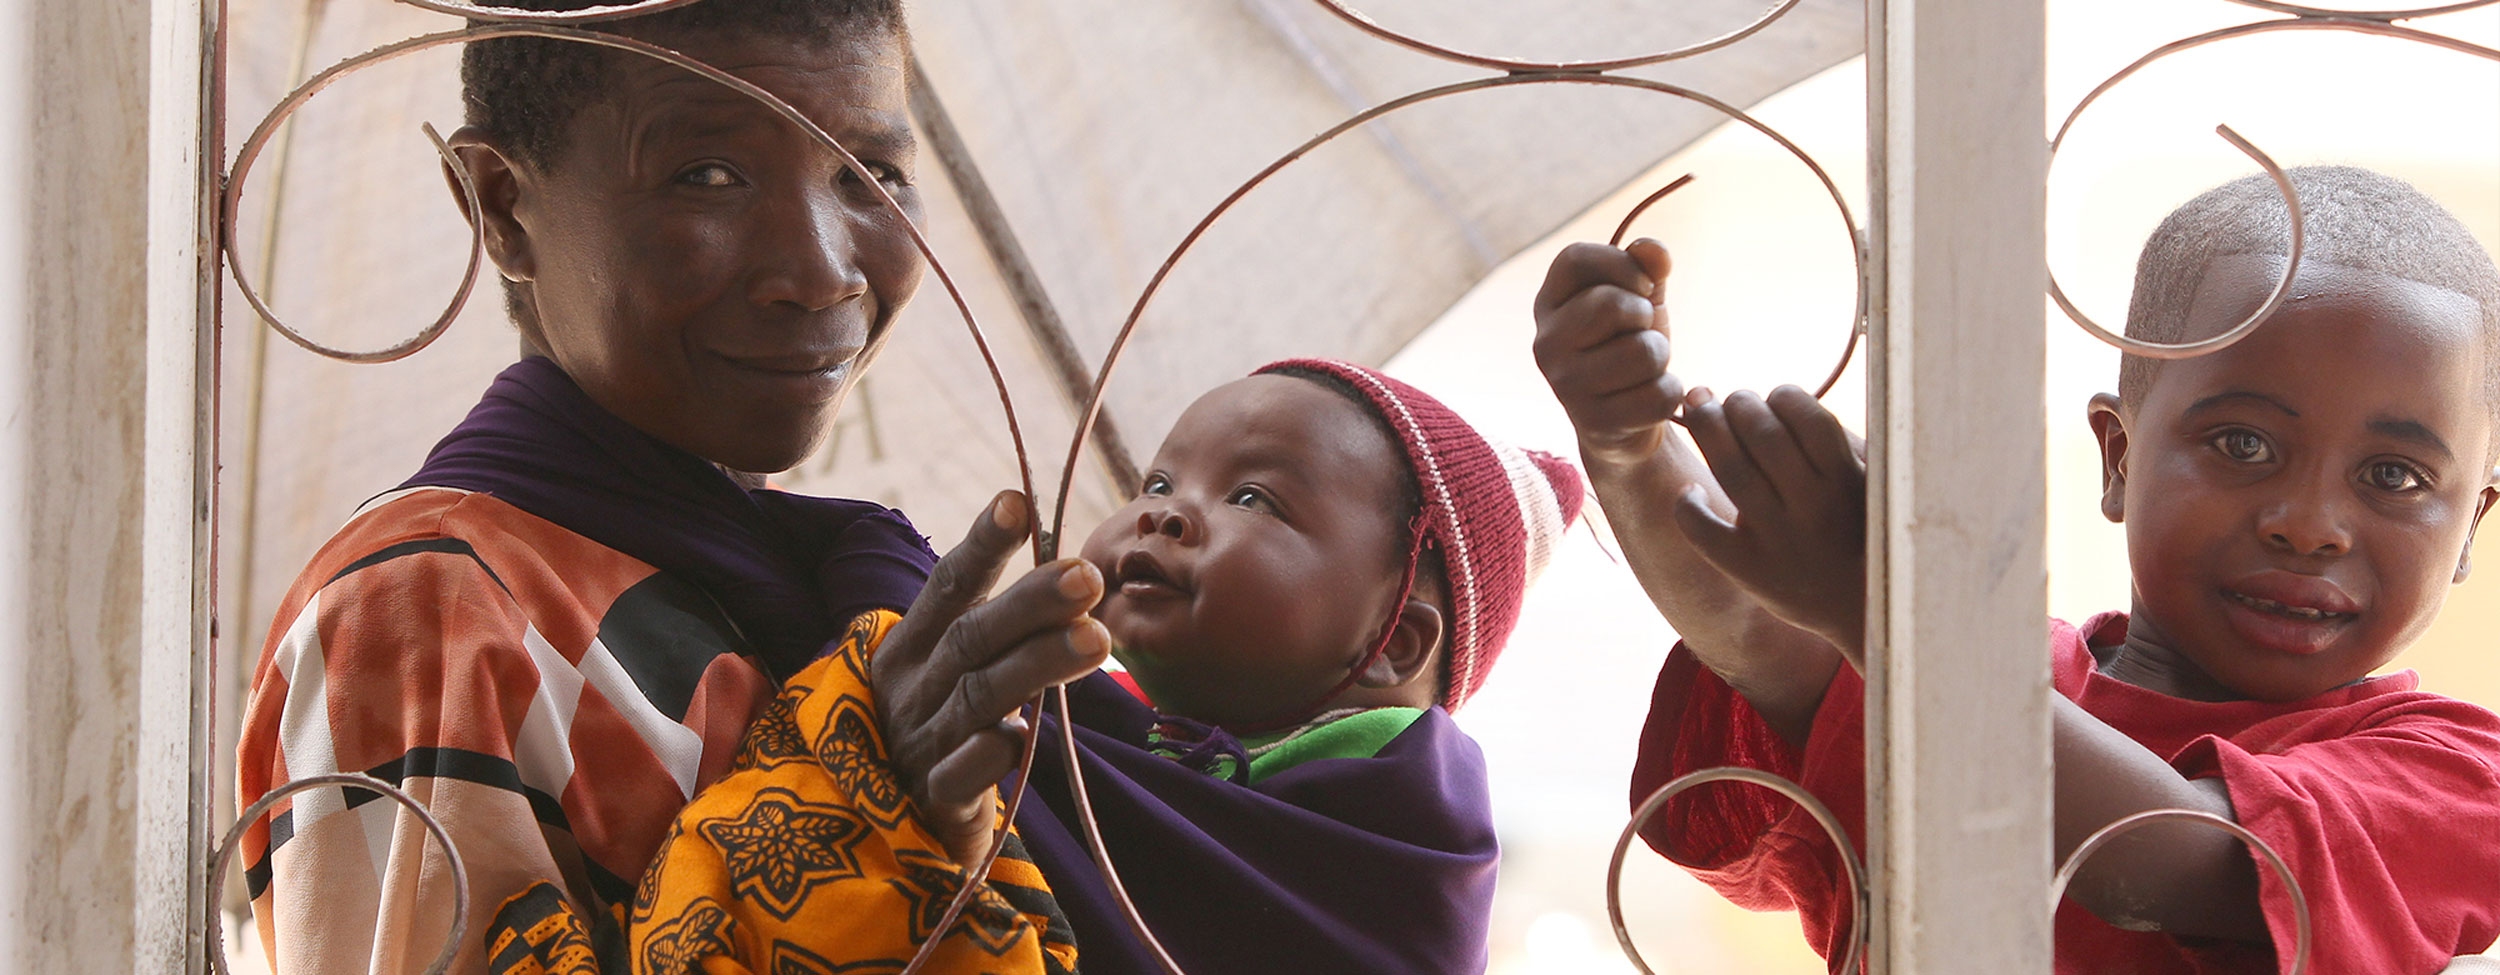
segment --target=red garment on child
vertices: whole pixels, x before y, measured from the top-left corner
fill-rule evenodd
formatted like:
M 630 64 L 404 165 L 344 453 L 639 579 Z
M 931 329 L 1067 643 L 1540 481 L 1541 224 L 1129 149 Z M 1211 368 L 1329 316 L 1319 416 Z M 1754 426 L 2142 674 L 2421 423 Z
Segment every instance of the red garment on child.
M 2094 652 L 2122 642 L 2127 616 L 2109 612 L 2081 628 L 2051 621 L 2055 689 L 2192 777 L 2222 776 L 2240 822 L 2278 850 L 2300 879 L 2315 921 L 2312 972 L 2431 975 L 2461 954 L 2485 951 L 2500 934 L 2500 714 L 2421 690 L 2412 671 L 2373 678 L 2298 702 L 2199 702 L 2175 698 L 2099 675 Z M 1853 669 L 1841 667 L 1817 712 L 1806 749 L 1791 748 L 1745 701 L 1679 644 L 1662 669 L 1632 780 L 1634 803 L 1678 775 L 1718 765 L 1750 765 L 1796 780 L 1828 804 L 1864 850 L 1863 681 Z M 1679 795 L 1642 833 L 1649 844 L 1743 907 L 1800 911 L 1807 938 L 1827 959 L 1848 930 L 1847 899 L 1834 848 L 1811 818 L 1781 796 L 1755 787 L 1720 782 Z M 2275 972 L 2278 964 L 2264 949 L 2116 929 L 2070 902 L 2058 914 L 2056 971 L 2062 975 Z M 2295 937 L 2290 895 L 2272 869 L 2259 861 L 2262 907 L 2287 972 Z

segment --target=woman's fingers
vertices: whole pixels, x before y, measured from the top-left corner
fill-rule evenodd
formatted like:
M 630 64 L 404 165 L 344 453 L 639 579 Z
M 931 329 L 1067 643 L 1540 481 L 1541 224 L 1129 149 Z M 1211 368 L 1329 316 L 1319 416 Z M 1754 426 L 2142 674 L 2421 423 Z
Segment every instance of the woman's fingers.
M 872 662 L 872 673 L 907 672 L 917 668 L 959 616 L 983 601 L 1029 529 L 1030 509 L 1020 492 L 1008 491 L 997 494 L 983 516 L 977 519 L 962 541 L 937 561 L 925 586 L 882 644 Z
M 982 667 L 965 669 L 952 682 L 950 692 L 915 733 L 952 751 L 959 743 L 980 735 L 1048 688 L 1085 676 L 1107 659 L 1112 641 L 1100 622 L 1085 617 L 1066 627 L 1035 633 Z

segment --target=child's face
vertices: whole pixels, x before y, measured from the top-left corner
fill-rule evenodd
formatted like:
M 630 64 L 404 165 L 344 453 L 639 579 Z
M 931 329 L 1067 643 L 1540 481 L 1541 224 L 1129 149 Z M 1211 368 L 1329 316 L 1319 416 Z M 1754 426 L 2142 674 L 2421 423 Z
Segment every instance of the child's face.
M 1161 710 L 1219 724 L 1273 720 L 1312 703 L 1338 683 L 1371 647 L 1396 601 L 1408 542 L 1400 478 L 1403 454 L 1354 402 L 1303 378 L 1263 375 L 1240 380 L 1205 394 L 1182 414 L 1152 462 L 1139 496 L 1093 531 L 1082 551 L 1106 579 L 1106 595 L 1094 612 L 1114 638 L 1119 658 Z
M 2171 692 L 2277 700 L 2301 699 L 2365 677 L 2391 660 L 2432 621 L 2462 566 L 2475 524 L 2493 497 L 2490 454 L 2494 406 L 2486 394 L 2479 308 L 2463 295 L 2381 274 L 2306 261 L 2287 302 L 2249 337 L 2222 352 L 2162 365 L 2141 402 L 2126 410 L 2104 397 L 2093 409 L 2111 483 L 2104 510 L 2126 525 L 2135 596 L 2128 651 L 2149 653 L 2184 678 Z M 2190 334 L 2210 334 L 2252 312 L 2275 283 L 2283 259 L 2248 255 L 2219 259 L 2210 266 L 2190 311 Z
M 902 223 L 839 160 L 756 102 L 676 68 L 630 55 L 615 55 L 607 68 L 610 94 L 578 112 L 548 164 L 518 174 L 513 214 L 525 237 L 519 270 L 530 282 L 540 327 L 530 338 L 605 408 L 660 439 L 734 469 L 769 473 L 794 465 L 817 445 L 851 385 L 882 345 L 894 314 L 916 289 L 921 264 Z M 895 37 L 876 31 L 819 47 L 749 34 L 705 32 L 663 39 L 667 45 L 759 85 L 795 106 L 859 157 L 916 216 L 903 54 Z

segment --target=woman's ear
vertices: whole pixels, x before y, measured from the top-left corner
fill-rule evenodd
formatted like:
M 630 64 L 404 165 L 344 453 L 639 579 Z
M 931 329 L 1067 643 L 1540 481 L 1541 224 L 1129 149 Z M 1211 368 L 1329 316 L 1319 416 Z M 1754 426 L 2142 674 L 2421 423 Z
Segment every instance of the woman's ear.
M 476 126 L 462 126 L 447 139 L 451 154 L 467 170 L 478 196 L 478 212 L 472 213 L 465 193 L 449 162 L 444 165 L 444 178 L 464 218 L 482 224 L 486 254 L 506 281 L 527 282 L 534 278 L 534 259 L 526 227 L 517 216 L 524 196 L 532 187 L 528 174 L 499 148 L 487 141 Z
M 1435 666 L 1445 627 L 1445 620 L 1440 608 L 1425 598 L 1409 597 L 1402 607 L 1386 648 L 1372 660 L 1357 680 L 1359 687 L 1386 688 L 1407 686 L 1415 680 L 1438 672 Z M 1432 697 L 1437 699 L 1438 689 L 1432 688 Z
M 2453 576 L 2453 582 L 2460 584 L 2467 580 L 2470 570 L 2470 556 L 2476 532 L 2482 519 L 2493 507 L 2496 501 L 2500 501 L 2500 467 L 2494 467 L 2491 478 L 2479 493 L 2476 509 L 2468 528 L 2468 533 Z
M 2116 523 L 2124 521 L 2124 497 L 2126 488 L 2128 435 L 2121 403 L 2115 395 L 2108 393 L 2093 394 L 2088 407 L 2088 419 L 2100 447 L 2103 487 L 2101 510 L 2107 520 Z

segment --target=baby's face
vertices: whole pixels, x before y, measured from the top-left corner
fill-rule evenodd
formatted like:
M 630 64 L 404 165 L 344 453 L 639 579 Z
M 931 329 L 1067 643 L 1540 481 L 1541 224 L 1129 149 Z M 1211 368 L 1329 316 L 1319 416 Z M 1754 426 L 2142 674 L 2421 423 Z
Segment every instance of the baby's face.
M 2220 353 L 2165 364 L 2126 417 L 2116 445 L 2103 440 L 2126 530 L 2136 595 L 2129 645 L 2174 654 L 2237 697 L 2298 700 L 2362 678 L 2388 663 L 2434 619 L 2459 570 L 2476 521 L 2490 502 L 2493 405 L 2486 396 L 2479 308 L 2462 294 L 2370 272 L 2305 260 L 2289 300 L 2250 336 Z M 2212 334 L 2254 310 L 2278 279 L 2283 259 L 2248 255 L 2213 262 L 2190 310 L 2189 334 Z
M 769 473 L 794 465 L 819 443 L 845 395 L 888 336 L 893 315 L 912 295 L 922 269 L 904 222 L 881 204 L 872 185 L 760 103 L 668 65 L 619 54 L 606 69 L 610 95 L 580 110 L 548 166 L 529 170 L 512 213 L 525 233 L 507 273 L 530 279 L 539 325 L 530 338 L 607 410 L 664 441 L 734 469 Z M 907 209 L 916 210 L 903 45 L 888 32 L 873 31 L 820 45 L 762 35 L 701 32 L 666 38 L 666 44 L 762 87 L 796 107 L 853 152 Z
M 1094 531 L 1081 553 L 1105 576 L 1107 593 L 1094 612 L 1112 634 L 1119 658 L 1161 710 L 1212 723 L 1237 724 L 1277 719 L 1312 704 L 1338 683 L 1371 647 L 1396 604 L 1408 541 L 1399 473 L 1404 454 L 1351 400 L 1300 378 L 1265 375 L 1240 380 L 1205 394 L 1183 413 L 1155 456 L 1137 497 Z

